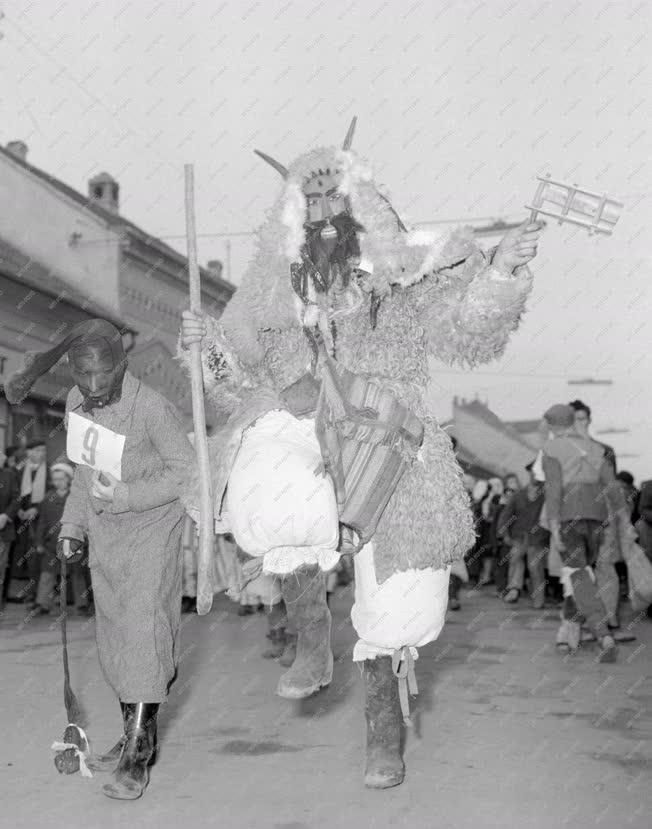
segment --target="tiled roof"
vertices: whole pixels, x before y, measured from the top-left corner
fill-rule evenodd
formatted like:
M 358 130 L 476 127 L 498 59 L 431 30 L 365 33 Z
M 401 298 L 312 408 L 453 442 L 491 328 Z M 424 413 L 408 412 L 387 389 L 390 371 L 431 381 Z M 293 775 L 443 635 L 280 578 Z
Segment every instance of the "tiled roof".
M 537 432 L 540 426 L 541 420 L 529 420 L 507 421 L 506 420 L 505 425 L 509 426 L 522 434 L 528 434 Z
M 161 240 L 148 234 L 138 226 L 121 215 L 106 209 L 93 200 L 48 173 L 17 157 L 4 147 L 0 146 L 0 153 L 15 163 L 58 190 L 66 196 L 92 212 L 116 230 L 123 229 L 155 251 L 184 266 L 187 261 L 185 257 Z M 230 293 L 235 292 L 235 287 L 229 282 L 217 276 L 206 268 L 200 268 L 202 278 L 211 281 Z
M 478 400 L 458 402 L 454 405 L 454 410 L 460 410 L 477 418 L 483 421 L 489 425 L 495 430 L 507 435 L 512 439 L 520 443 L 524 446 L 531 448 L 529 444 L 520 436 L 520 431 L 511 424 L 504 422 L 486 406 Z

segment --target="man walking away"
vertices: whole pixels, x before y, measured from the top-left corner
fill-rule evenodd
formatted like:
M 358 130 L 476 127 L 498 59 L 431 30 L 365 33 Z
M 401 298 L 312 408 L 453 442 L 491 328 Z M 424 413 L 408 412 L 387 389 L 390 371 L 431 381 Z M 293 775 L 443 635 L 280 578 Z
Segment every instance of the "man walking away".
M 618 529 L 616 516 L 610 514 L 603 530 L 600 540 L 600 546 L 595 567 L 595 574 L 599 595 L 605 607 L 608 626 L 613 631 L 620 627 L 618 616 L 618 607 L 620 594 L 619 579 L 615 564 L 623 560 L 618 539 Z M 610 446 L 595 440 L 590 433 L 590 428 L 592 421 L 592 416 L 590 407 L 580 400 L 574 400 L 569 404 L 574 411 L 574 428 L 578 434 L 591 440 L 603 449 L 605 458 L 612 468 L 614 475 L 617 471 L 615 450 Z
M 592 568 L 597 559 L 603 527 L 608 517 L 606 501 L 614 514 L 626 510 L 622 492 L 615 480 L 613 468 L 605 456 L 604 448 L 594 441 L 577 433 L 574 428 L 574 410 L 569 406 L 557 403 L 543 415 L 554 436 L 543 446 L 546 503 L 552 539 L 559 550 L 562 562 L 562 578 L 565 588 L 564 618 L 576 625 L 582 615 L 600 645 L 600 662 L 613 662 L 616 658 L 616 644 L 606 625 L 606 611 L 599 597 Z

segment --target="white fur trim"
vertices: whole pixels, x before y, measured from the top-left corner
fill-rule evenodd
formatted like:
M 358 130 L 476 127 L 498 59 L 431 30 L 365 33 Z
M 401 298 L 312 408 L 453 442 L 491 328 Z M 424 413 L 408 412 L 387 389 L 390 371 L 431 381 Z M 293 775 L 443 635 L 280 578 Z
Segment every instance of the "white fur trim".
M 320 307 L 314 304 L 310 304 L 304 307 L 303 324 L 308 327 L 314 327 L 319 324 L 320 312 Z
M 373 274 L 374 270 L 373 262 L 372 261 L 362 256 L 358 265 L 358 270 L 369 274 Z
M 264 574 L 286 575 L 303 566 L 317 564 L 323 572 L 328 572 L 338 564 L 340 557 L 340 553 L 332 548 L 319 546 L 307 546 L 301 547 L 285 546 L 276 548 L 265 553 L 263 560 L 263 570 Z
M 357 190 L 357 184 L 361 181 L 371 181 L 372 178 L 371 169 L 358 158 L 354 153 L 345 151 L 339 151 L 336 156 L 341 175 L 341 179 L 338 188 L 339 192 L 346 196 L 355 197 Z
M 407 287 L 421 281 L 425 275 L 432 272 L 450 236 L 449 232 L 426 229 L 413 229 L 407 234 L 406 243 L 408 247 L 423 249 L 423 258 L 416 270 L 406 271 L 391 282 Z
M 431 247 L 436 246 L 441 250 L 451 233 L 444 231 L 439 231 L 431 229 L 414 228 L 407 233 L 406 242 L 409 246 L 427 246 Z
M 304 225 L 306 213 L 306 200 L 300 186 L 297 182 L 291 181 L 286 185 L 282 217 L 282 223 L 288 230 L 284 242 L 284 253 L 290 261 L 299 261 L 301 248 L 305 241 Z

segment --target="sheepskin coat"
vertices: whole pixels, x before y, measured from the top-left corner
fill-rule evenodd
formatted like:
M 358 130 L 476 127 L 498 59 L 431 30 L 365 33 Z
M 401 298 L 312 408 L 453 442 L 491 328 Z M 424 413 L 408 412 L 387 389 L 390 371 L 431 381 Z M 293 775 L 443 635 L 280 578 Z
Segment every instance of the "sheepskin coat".
M 238 289 L 219 322 L 212 320 L 202 346 L 205 387 L 218 408 L 238 396 L 231 380 L 215 368 L 225 360 L 249 377 L 249 383 L 281 392 L 304 375 L 311 365 L 311 354 L 289 282 L 290 263 L 297 260 L 305 207 L 299 186 L 316 167 L 338 169 L 355 217 L 366 229 L 361 235 L 362 254 L 374 263 L 373 290 L 381 299 L 375 328 L 371 323 L 368 298 L 335 320 L 336 338 L 329 344 L 337 360 L 348 369 L 384 384 L 425 423 L 425 437 L 420 456 L 405 472 L 380 521 L 374 539 L 376 575 L 380 584 L 394 572 L 432 567 L 441 568 L 462 557 L 475 539 L 469 502 L 449 438 L 428 411 L 425 401 L 429 378 L 429 355 L 451 364 L 475 366 L 500 356 L 523 314 L 532 279 L 526 267 L 508 276 L 492 266 L 490 256 L 479 248 L 469 232 L 461 230 L 429 237 L 406 234 L 397 223 L 396 215 L 354 155 L 329 149 L 309 153 L 293 164 L 282 194 L 259 233 L 257 252 Z M 223 437 L 214 443 L 217 453 Z

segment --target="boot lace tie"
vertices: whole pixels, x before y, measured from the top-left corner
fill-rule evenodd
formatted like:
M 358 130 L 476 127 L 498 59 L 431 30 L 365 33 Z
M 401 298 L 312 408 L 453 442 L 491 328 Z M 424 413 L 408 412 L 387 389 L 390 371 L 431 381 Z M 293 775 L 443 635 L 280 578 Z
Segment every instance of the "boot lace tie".
M 410 647 L 403 647 L 395 650 L 392 655 L 392 668 L 394 675 L 398 678 L 399 699 L 404 722 L 407 727 L 413 727 L 413 722 L 410 715 L 409 700 L 409 694 L 414 696 L 418 694 L 418 689 L 414 665 L 414 659 Z

